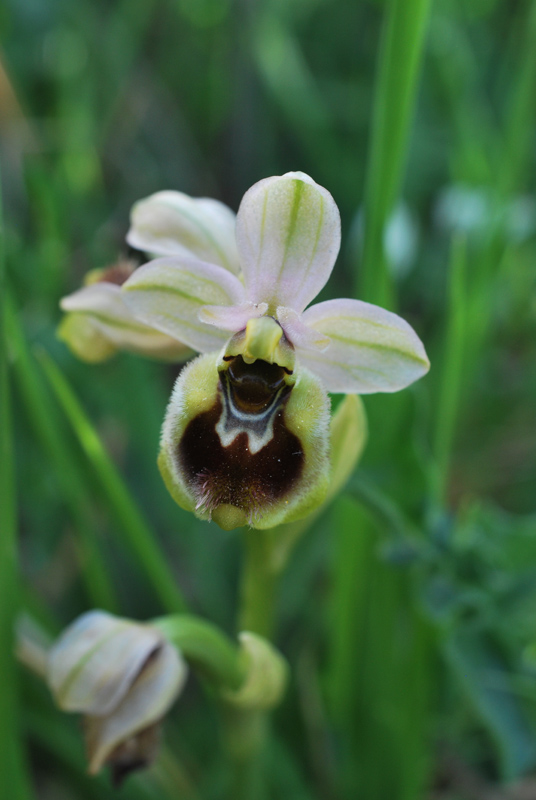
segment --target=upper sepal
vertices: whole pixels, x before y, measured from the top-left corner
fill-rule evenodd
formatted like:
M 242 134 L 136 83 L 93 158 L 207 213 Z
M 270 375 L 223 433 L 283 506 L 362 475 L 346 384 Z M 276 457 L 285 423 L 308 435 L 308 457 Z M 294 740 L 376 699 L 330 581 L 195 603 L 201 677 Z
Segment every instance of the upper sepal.
M 207 198 L 194 198 L 177 191 L 161 191 L 135 203 L 131 213 L 131 226 L 127 235 L 127 241 L 132 247 L 154 256 L 179 256 L 194 257 L 206 262 L 219 265 L 236 274 L 240 271 L 235 240 L 235 226 L 236 216 L 232 210 L 219 201 Z
M 325 285 L 330 275 L 340 247 L 340 217 L 336 204 L 328 191 L 314 182 L 310 177 L 300 172 L 291 172 L 281 176 L 271 177 L 258 182 L 244 194 L 238 213 L 236 230 L 237 244 L 248 298 L 256 303 L 267 302 L 270 314 L 274 314 L 278 307 L 289 305 L 300 313 Z

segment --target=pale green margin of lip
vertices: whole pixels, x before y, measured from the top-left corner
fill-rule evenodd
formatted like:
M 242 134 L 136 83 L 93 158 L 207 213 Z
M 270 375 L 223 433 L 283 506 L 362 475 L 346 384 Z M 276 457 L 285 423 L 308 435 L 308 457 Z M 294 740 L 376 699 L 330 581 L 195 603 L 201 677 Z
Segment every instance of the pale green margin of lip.
M 3 681 L 0 696 L 0 773 L 4 786 L 9 786 L 13 797 L 29 800 L 33 795 L 28 778 L 18 722 L 20 715 L 18 709 L 17 675 L 14 658 L 13 637 L 14 621 L 19 607 L 17 569 L 17 538 L 15 488 L 13 469 L 13 445 L 11 431 L 10 396 L 6 320 L 5 313 L 6 309 L 7 281 L 3 247 L 4 239 L 2 210 L 0 204 L 0 500 L 1 516 L 0 539 L 0 675 Z

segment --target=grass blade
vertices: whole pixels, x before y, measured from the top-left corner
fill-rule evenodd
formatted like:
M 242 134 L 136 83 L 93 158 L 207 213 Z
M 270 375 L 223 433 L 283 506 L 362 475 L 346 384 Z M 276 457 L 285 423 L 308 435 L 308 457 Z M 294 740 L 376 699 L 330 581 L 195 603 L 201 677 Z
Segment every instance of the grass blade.
M 171 612 L 186 611 L 186 605 L 179 588 L 165 558 L 140 512 L 133 502 L 129 492 L 70 386 L 61 372 L 49 355 L 42 350 L 39 354 L 39 360 L 50 385 L 94 471 L 109 505 L 110 512 L 114 517 L 127 544 L 151 582 L 156 593 L 166 610 Z
M 516 77 L 507 106 L 507 120 L 505 128 L 504 142 L 499 165 L 499 189 L 506 193 L 518 190 L 520 182 L 523 189 L 528 175 L 530 175 L 530 161 L 532 154 L 531 146 L 534 130 L 534 119 L 536 112 L 536 50 L 534 43 L 536 32 L 536 4 L 527 2 L 527 21 L 523 32 L 524 42 L 518 44 L 520 56 L 515 73 Z
M 467 255 L 466 240 L 461 238 L 453 240 L 448 281 L 448 302 L 444 352 L 441 365 L 442 371 L 440 392 L 435 424 L 434 449 L 437 463 L 436 486 L 436 499 L 441 504 L 445 500 L 451 452 L 456 423 L 463 377 L 464 346 L 467 318 L 465 276 Z
M 419 77 L 419 70 L 430 3 L 429 0 L 390 0 L 384 22 L 379 58 L 369 150 L 369 162 L 365 190 L 365 229 L 362 260 L 358 286 L 360 299 L 390 307 L 394 304 L 393 289 L 384 252 L 383 241 L 385 225 L 394 207 L 401 185 L 406 157 L 408 138 Z
M 14 356 L 14 370 L 25 406 L 36 435 L 55 470 L 78 536 L 76 542 L 81 572 L 88 596 L 95 606 L 116 613 L 120 610 L 116 593 L 99 550 L 98 537 L 90 522 L 92 517 L 90 501 L 83 479 L 60 427 L 38 369 L 29 351 L 23 332 L 12 304 L 7 305 L 7 319 L 10 343 Z
M 18 592 L 17 537 L 15 486 L 13 467 L 13 450 L 10 407 L 10 395 L 5 311 L 6 279 L 3 246 L 4 238 L 2 210 L 0 205 L 0 510 L 0 679 L 1 683 L 0 700 L 0 774 L 4 787 L 9 787 L 10 795 L 25 800 L 32 796 L 29 781 L 25 770 L 23 752 L 18 722 L 19 718 L 16 668 L 13 653 L 13 627 L 19 604 Z
M 427 738 L 430 721 L 430 690 L 434 679 L 430 633 L 413 606 L 410 572 L 385 563 L 378 557 L 379 530 L 369 513 L 346 498 L 339 498 L 335 508 L 334 527 L 338 534 L 332 579 L 333 591 L 329 620 L 329 639 L 328 690 L 335 722 L 342 735 L 341 796 L 365 798 L 369 800 L 412 800 L 421 797 L 429 768 Z

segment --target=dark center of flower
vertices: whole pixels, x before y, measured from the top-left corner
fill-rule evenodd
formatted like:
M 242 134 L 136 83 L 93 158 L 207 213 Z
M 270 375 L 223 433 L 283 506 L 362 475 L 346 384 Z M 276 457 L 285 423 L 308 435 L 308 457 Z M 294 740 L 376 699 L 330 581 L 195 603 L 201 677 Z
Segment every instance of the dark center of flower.
M 217 400 L 212 409 L 198 415 L 188 424 L 180 442 L 177 453 L 181 466 L 198 500 L 198 507 L 212 511 L 221 504 L 228 504 L 243 510 L 251 522 L 264 506 L 265 509 L 291 491 L 299 480 L 303 470 L 304 454 L 299 438 L 287 429 L 285 421 L 285 407 L 293 387 L 284 380 L 290 371 L 286 368 L 260 360 L 248 365 L 241 356 L 226 357 L 229 366 L 220 371 L 220 385 Z

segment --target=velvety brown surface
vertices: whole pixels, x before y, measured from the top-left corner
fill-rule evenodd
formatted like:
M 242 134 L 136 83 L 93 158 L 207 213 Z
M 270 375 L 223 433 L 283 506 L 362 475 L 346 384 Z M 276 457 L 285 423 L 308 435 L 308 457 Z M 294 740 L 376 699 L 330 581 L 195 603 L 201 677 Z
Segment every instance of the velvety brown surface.
M 211 510 L 223 503 L 228 503 L 253 514 L 265 504 L 280 499 L 294 487 L 302 474 L 304 455 L 299 439 L 285 428 L 284 412 L 285 400 L 274 415 L 273 430 L 274 434 L 270 442 L 254 455 L 249 452 L 247 433 L 240 433 L 228 447 L 224 448 L 215 429 L 223 408 L 219 398 L 214 407 L 195 418 L 189 423 L 177 448 L 177 455 L 180 465 L 201 505 Z

